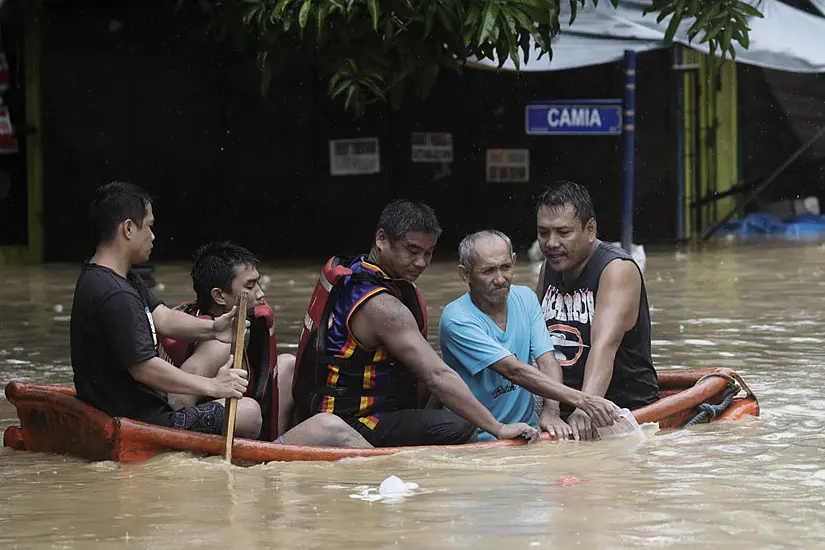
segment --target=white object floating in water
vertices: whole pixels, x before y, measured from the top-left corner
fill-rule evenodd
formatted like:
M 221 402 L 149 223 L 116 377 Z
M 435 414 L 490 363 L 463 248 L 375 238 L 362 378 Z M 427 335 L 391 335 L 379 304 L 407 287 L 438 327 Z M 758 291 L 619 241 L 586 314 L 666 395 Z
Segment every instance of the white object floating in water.
M 379 487 L 378 492 L 382 497 L 388 497 L 407 496 L 415 490 L 419 488 L 418 484 L 411 482 L 405 482 L 396 476 L 391 475 L 382 482 Z
M 350 498 L 362 500 L 369 502 L 383 501 L 388 503 L 401 502 L 406 497 L 413 495 L 419 489 L 419 485 L 413 482 L 405 482 L 396 476 L 392 475 L 383 481 L 377 489 L 366 487 L 358 487 L 359 492 L 350 495 Z
M 165 285 L 162 283 L 158 283 L 155 288 L 158 290 L 156 291 L 163 292 L 165 289 Z
M 55 304 L 53 307 L 53 311 L 56 313 L 62 313 L 63 311 L 63 305 L 61 304 Z

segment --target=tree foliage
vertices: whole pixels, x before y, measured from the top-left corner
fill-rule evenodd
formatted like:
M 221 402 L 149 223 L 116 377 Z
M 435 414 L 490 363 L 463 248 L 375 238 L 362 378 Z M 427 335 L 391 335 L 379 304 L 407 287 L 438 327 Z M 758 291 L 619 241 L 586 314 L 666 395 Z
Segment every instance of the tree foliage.
M 310 49 L 322 80 L 327 83 L 330 97 L 342 100 L 345 108 L 361 115 L 374 101 L 389 101 L 395 108 L 411 93 L 422 99 L 428 94 L 442 69 L 458 69 L 470 58 L 497 60 L 500 68 L 509 58 L 518 69 L 533 56 L 540 60 L 544 55 L 552 56 L 552 43 L 561 30 L 560 0 L 199 0 L 218 26 L 256 49 L 264 90 L 268 88 L 272 75 L 287 58 Z M 665 41 L 671 41 L 680 25 L 692 22 L 688 31 L 689 38 L 708 43 L 711 51 L 735 56 L 734 42 L 748 48 L 748 17 L 761 17 L 760 11 L 741 0 L 653 0 L 645 14 L 655 14 L 659 23 L 670 17 Z M 599 0 L 568 0 L 570 8 L 569 24 L 573 23 L 579 9 L 589 2 L 596 4 Z M 609 0 L 616 6 L 619 0 Z

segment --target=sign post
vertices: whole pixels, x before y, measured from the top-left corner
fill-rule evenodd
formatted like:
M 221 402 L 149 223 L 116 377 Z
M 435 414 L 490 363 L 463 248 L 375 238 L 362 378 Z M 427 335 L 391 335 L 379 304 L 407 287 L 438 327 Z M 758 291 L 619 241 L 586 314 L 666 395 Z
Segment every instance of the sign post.
M 624 105 L 624 131 L 622 137 L 623 161 L 623 193 L 621 227 L 621 239 L 622 247 L 630 254 L 633 237 L 633 215 L 634 181 L 635 133 L 635 93 L 636 71 L 636 52 L 632 50 L 625 50 L 624 55 L 625 66 L 624 71 L 625 76 Z

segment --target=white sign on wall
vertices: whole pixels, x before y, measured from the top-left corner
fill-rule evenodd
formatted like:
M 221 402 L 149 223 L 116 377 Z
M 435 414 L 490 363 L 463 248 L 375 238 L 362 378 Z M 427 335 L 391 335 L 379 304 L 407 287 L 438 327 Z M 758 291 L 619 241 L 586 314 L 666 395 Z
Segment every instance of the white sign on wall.
M 412 162 L 417 163 L 439 163 L 452 162 L 453 158 L 453 137 L 451 133 L 426 132 L 415 132 L 411 134 L 411 148 Z
M 330 174 L 334 176 L 376 174 L 380 172 L 380 159 L 379 140 L 375 138 L 357 138 L 353 139 L 338 139 L 329 141 L 330 169 Z
M 528 182 L 530 169 L 529 154 L 529 150 L 525 149 L 488 149 L 486 159 L 487 182 Z

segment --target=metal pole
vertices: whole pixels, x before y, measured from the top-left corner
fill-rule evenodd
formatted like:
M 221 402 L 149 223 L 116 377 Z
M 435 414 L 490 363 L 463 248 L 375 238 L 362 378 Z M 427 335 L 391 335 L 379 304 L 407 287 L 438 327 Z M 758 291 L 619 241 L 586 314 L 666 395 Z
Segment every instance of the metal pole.
M 676 109 L 675 123 L 676 135 L 677 206 L 676 211 L 676 224 L 677 238 L 680 242 L 686 240 L 685 227 L 686 193 L 685 189 L 686 179 L 685 156 L 684 99 L 684 74 L 680 68 L 684 62 L 684 54 L 682 46 L 677 44 L 674 48 L 674 77 L 675 81 L 674 98 Z
M 621 227 L 621 242 L 624 249 L 630 254 L 633 237 L 633 213 L 634 179 L 635 127 L 636 52 L 631 50 L 624 50 L 624 71 L 625 77 L 624 98 L 623 133 L 622 139 L 623 157 L 623 193 Z

